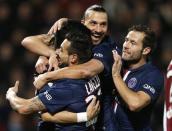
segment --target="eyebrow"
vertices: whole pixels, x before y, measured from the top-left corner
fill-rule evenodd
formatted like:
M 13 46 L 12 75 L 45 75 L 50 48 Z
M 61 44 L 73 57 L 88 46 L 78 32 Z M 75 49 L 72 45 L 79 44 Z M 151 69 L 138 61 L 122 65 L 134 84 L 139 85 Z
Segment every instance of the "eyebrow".
M 131 42 L 138 43 L 134 40 L 132 40 L 127 37 L 125 37 L 125 40 L 127 40 Z

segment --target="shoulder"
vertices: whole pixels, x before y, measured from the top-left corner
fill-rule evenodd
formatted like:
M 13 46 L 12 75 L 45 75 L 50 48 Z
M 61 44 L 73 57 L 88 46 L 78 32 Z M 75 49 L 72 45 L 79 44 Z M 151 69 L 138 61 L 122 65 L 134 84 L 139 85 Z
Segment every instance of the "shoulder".
M 158 68 L 157 66 L 156 68 L 156 66 L 152 64 L 148 64 L 145 70 L 144 76 L 143 80 L 145 80 L 152 83 L 153 85 L 153 83 L 157 85 L 162 86 L 164 85 L 164 75 Z
M 147 75 L 151 75 L 157 77 L 163 77 L 163 73 L 161 72 L 159 68 L 151 63 L 147 64 L 147 68 L 146 66 L 147 69 L 146 69 L 148 73 L 147 74 Z
M 85 79 L 76 79 L 66 78 L 64 79 L 63 79 L 55 81 L 54 85 L 59 87 L 60 85 L 64 87 L 64 86 L 70 88 L 72 86 L 76 86 L 74 87 L 79 86 L 86 83 L 88 81 Z
M 97 45 L 93 48 L 93 52 L 102 52 L 111 53 L 112 50 L 117 50 L 119 54 L 121 51 L 120 47 L 116 44 L 116 43 L 110 36 L 106 36 L 102 41 L 101 43 Z

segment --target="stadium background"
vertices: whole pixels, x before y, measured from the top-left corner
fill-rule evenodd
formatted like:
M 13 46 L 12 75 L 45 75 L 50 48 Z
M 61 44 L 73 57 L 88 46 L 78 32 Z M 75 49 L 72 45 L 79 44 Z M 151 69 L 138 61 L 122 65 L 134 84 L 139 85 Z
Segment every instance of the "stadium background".
M 167 65 L 172 57 L 172 0 L 103 0 L 105 1 L 99 0 L 26 0 L 0 0 L 0 131 L 34 131 L 37 119 L 37 115 L 35 113 L 34 115 L 22 116 L 11 110 L 8 103 L 5 99 L 5 94 L 8 88 L 13 85 L 16 80 L 20 80 L 20 96 L 27 98 L 34 96 L 34 91 L 32 83 L 33 79 L 34 66 L 37 59 L 37 56 L 27 51 L 21 46 L 21 42 L 23 38 L 30 35 L 34 35 L 42 33 L 47 33 L 49 29 L 56 20 L 62 17 L 66 17 L 80 20 L 82 15 L 87 7 L 93 4 L 102 4 L 108 12 L 109 16 L 110 23 L 109 28 L 110 32 L 117 43 L 121 46 L 124 38 L 127 32 L 128 27 L 134 24 L 145 24 L 151 27 L 156 33 L 158 37 L 158 44 L 157 49 L 153 57 L 153 61 L 165 74 L 166 72 Z M 157 103 L 152 117 L 152 123 L 153 131 L 162 131 L 163 102 L 164 92 L 163 92 Z

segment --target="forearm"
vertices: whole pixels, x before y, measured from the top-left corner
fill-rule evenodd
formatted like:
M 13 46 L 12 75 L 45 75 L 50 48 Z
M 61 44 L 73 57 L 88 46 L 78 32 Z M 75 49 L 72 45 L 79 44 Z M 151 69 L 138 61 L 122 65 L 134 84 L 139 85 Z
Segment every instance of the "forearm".
M 47 71 L 44 75 L 45 77 L 45 81 L 48 82 L 54 80 L 66 78 L 70 78 L 75 79 L 85 78 L 87 77 L 85 73 L 81 70 L 76 68 L 70 67 L 64 67 L 66 68 L 62 68 L 54 71 L 48 72 Z
M 113 76 L 113 79 L 117 90 L 121 97 L 124 101 L 128 107 L 131 111 L 136 111 L 140 109 L 140 107 L 141 109 L 143 104 L 138 93 L 133 91 L 127 87 L 127 86 L 120 75 L 118 76 Z
M 50 81 L 59 79 L 68 78 L 78 79 L 82 78 L 86 78 L 93 77 L 93 76 L 98 74 L 103 71 L 104 67 L 102 63 L 97 60 L 90 60 L 90 61 L 83 64 L 77 65 L 71 67 L 67 67 L 63 68 L 53 71 L 45 73 L 45 80 Z
M 28 102 L 26 99 L 21 98 L 17 96 L 15 95 L 17 94 L 15 94 L 11 96 L 9 100 L 10 104 L 13 109 L 14 110 L 20 113 L 21 114 L 26 114 L 21 112 L 24 112 L 22 111 L 26 106 Z
M 45 121 L 57 123 L 76 123 L 77 121 L 77 114 L 75 113 L 70 112 L 66 111 L 62 111 L 62 112 L 57 113 L 53 115 L 52 115 L 49 113 L 44 113 L 42 116 L 42 120 Z
M 74 123 L 85 122 L 90 120 L 96 117 L 98 114 L 100 110 L 100 106 L 99 101 L 96 101 L 96 97 L 93 97 L 92 101 L 91 102 L 88 106 L 86 112 L 75 113 L 66 111 L 62 111 L 57 113 L 53 115 L 51 115 L 51 114 L 47 112 L 42 114 L 41 116 L 44 121 L 47 121 L 57 123 Z
M 38 36 L 33 36 L 27 37 L 22 41 L 22 45 L 26 48 L 34 53 L 39 54 L 37 55 L 42 55 L 48 57 L 49 57 L 54 54 L 55 54 L 55 50 L 54 49 L 49 47 L 51 45 L 50 42 L 52 38 L 52 36 L 46 35 L 36 35 Z
M 45 110 L 45 106 L 43 104 L 38 98 L 39 97 L 35 97 L 31 99 L 24 99 L 17 96 L 15 95 L 17 94 L 13 94 L 13 96 L 12 94 L 8 100 L 10 101 L 10 104 L 14 110 L 16 110 L 18 113 L 23 114 L 30 114 L 38 111 Z

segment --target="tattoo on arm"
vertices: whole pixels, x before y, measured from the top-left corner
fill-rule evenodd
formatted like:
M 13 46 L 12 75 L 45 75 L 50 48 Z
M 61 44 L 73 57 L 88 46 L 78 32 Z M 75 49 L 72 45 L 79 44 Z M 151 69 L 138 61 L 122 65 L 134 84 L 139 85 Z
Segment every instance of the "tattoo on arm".
M 45 110 L 46 109 L 44 105 L 41 100 L 37 97 L 35 97 L 31 99 L 30 100 L 28 107 L 28 111 L 32 112 Z
M 43 40 L 44 44 L 46 44 L 48 46 L 53 47 L 53 46 L 55 39 L 54 34 L 50 34 L 52 35 L 48 34 L 48 35 L 46 34 L 44 35 L 43 36 Z
M 13 109 L 17 111 L 21 114 L 30 114 L 35 112 L 44 110 L 46 109 L 44 105 L 40 99 L 36 96 L 36 97 L 30 99 L 26 99 L 19 97 L 15 95 L 11 100 L 10 98 L 10 103 Z

